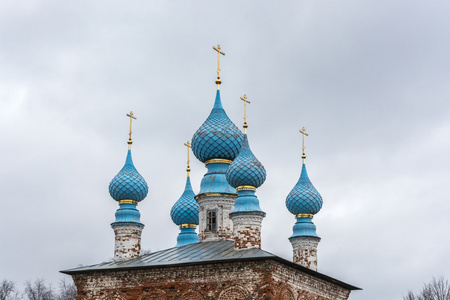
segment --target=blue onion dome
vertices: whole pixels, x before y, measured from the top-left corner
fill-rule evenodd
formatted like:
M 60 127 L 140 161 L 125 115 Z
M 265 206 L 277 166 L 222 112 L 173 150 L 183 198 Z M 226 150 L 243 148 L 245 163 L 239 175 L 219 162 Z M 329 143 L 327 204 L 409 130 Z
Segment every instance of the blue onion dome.
M 222 106 L 219 89 L 217 92 L 214 107 L 206 120 L 194 134 L 192 141 L 192 149 L 195 156 L 204 163 L 211 159 L 222 159 L 233 160 L 238 154 L 242 144 L 243 134 L 235 124 L 230 120 Z
M 178 200 L 173 206 L 171 210 L 171 217 L 173 221 L 176 225 L 188 224 L 192 224 L 199 225 L 199 206 L 195 199 L 194 200 L 195 193 L 193 192 L 189 176 L 187 178 L 185 189 L 182 195 Z
M 230 165 L 228 169 L 226 174 L 226 178 L 228 182 L 232 187 L 236 188 L 240 186 L 251 186 L 257 188 L 263 184 L 266 178 L 266 172 L 264 167 L 259 160 L 255 157 L 250 148 L 248 141 L 247 134 L 244 134 L 244 139 L 240 151 L 238 155 Z
M 297 183 L 286 198 L 286 206 L 289 211 L 294 215 L 303 214 L 315 214 L 319 212 L 322 206 L 323 202 L 322 197 L 313 185 L 310 180 L 307 173 L 305 163 L 302 167 L 301 175 Z
M 133 200 L 139 202 L 143 200 L 147 196 L 148 192 L 148 186 L 145 180 L 139 173 L 134 166 L 132 161 L 131 150 L 128 150 L 126 161 L 124 166 L 115 177 L 111 180 L 109 187 L 109 192 L 112 198 L 117 201 L 124 200 Z

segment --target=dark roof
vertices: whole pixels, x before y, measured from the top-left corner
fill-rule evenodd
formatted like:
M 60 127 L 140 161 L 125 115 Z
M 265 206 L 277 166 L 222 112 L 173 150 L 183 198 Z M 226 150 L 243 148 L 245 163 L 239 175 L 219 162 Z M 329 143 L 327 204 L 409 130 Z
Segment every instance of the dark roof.
M 272 259 L 300 270 L 311 275 L 350 290 L 360 290 L 360 288 L 350 285 L 297 264 L 284 259 L 264 250 L 253 248 L 249 249 L 235 250 L 233 241 L 225 240 L 217 241 L 202 242 L 191 244 L 184 246 L 171 248 L 140 256 L 136 258 L 126 260 L 106 262 L 89 266 L 84 266 L 72 269 L 61 271 L 63 273 L 71 275 L 78 273 L 83 273 L 95 271 L 129 269 L 137 269 L 181 265 L 197 264 L 212 263 L 234 261 L 257 260 Z

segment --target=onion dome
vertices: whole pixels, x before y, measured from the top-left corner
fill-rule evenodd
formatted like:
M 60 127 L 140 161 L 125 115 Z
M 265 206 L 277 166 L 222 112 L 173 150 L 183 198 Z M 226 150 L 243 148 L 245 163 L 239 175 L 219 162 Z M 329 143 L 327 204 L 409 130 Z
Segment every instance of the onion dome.
M 228 182 L 231 186 L 236 188 L 242 186 L 251 186 L 257 188 L 263 184 L 266 178 L 266 172 L 264 167 L 259 160 L 255 157 L 250 148 L 248 141 L 247 134 L 244 134 L 244 139 L 240 151 L 238 155 L 230 165 L 228 169 L 226 174 L 226 178 Z
M 322 198 L 318 191 L 315 188 L 308 177 L 305 164 L 303 164 L 302 168 L 301 175 L 297 183 L 286 198 L 286 206 L 291 213 L 295 215 L 304 214 L 308 214 L 313 215 L 319 212 L 322 206 L 323 202 Z
M 217 90 L 214 106 L 209 116 L 195 133 L 192 139 L 192 149 L 195 156 L 204 163 L 212 159 L 219 159 L 234 160 L 238 154 L 242 144 L 243 134 L 235 124 L 230 120 L 222 106 L 220 95 L 220 90 Z
M 148 186 L 145 180 L 139 173 L 134 166 L 132 161 L 131 150 L 128 150 L 126 161 L 124 166 L 119 172 L 112 180 L 109 186 L 109 192 L 112 198 L 117 201 L 124 200 L 132 200 L 138 202 L 142 201 L 147 195 L 148 191 Z
M 195 195 L 193 191 L 191 186 L 190 177 L 187 177 L 185 189 L 182 195 L 174 205 L 171 210 L 170 214 L 173 221 L 176 225 L 188 224 L 199 225 L 199 206 L 194 197 Z

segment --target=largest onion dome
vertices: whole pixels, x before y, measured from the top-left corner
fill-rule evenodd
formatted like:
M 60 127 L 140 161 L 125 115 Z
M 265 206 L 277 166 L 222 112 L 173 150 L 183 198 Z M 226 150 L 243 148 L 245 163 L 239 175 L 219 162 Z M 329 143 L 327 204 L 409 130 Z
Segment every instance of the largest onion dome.
M 313 215 L 319 212 L 322 206 L 323 202 L 322 197 L 313 185 L 310 180 L 307 173 L 305 163 L 302 167 L 301 175 L 297 183 L 286 198 L 286 206 L 291 213 L 295 215 L 305 214 L 309 215 Z
M 228 183 L 232 186 L 236 188 L 242 186 L 251 186 L 257 188 L 263 184 L 266 178 L 266 172 L 264 167 L 259 160 L 255 157 L 250 148 L 248 141 L 247 134 L 244 134 L 243 142 L 239 154 L 235 159 L 230 165 L 227 171 L 226 176 Z
M 199 225 L 199 206 L 195 199 L 195 193 L 193 192 L 189 175 L 187 178 L 185 189 L 183 193 L 176 203 L 173 206 L 170 214 L 173 221 L 176 225 L 188 224 Z
M 235 124 L 230 120 L 222 106 L 220 95 L 220 90 L 217 90 L 214 106 L 209 116 L 195 133 L 192 139 L 192 149 L 195 156 L 204 163 L 212 159 L 219 159 L 234 160 L 238 154 L 242 144 L 243 134 Z
M 131 150 L 128 150 L 126 161 L 124 166 L 119 172 L 112 180 L 109 185 L 109 192 L 112 198 L 117 201 L 126 200 L 130 200 L 138 202 L 142 201 L 147 195 L 148 191 L 148 186 L 145 180 L 139 173 L 134 166 L 132 161 Z

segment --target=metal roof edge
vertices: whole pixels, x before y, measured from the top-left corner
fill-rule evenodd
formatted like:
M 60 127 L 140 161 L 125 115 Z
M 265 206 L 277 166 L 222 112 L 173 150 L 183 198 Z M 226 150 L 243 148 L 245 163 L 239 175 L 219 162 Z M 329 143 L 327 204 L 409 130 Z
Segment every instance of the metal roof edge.
M 155 265 L 147 266 L 116 267 L 109 268 L 105 269 L 87 269 L 81 270 L 73 269 L 58 271 L 64 274 L 71 275 L 83 273 L 91 273 L 107 271 L 120 271 L 139 270 L 155 268 L 163 268 L 185 266 L 199 265 L 204 264 L 214 264 L 232 262 L 250 261 L 273 260 L 278 262 L 289 266 L 308 274 L 321 279 L 339 286 L 349 290 L 363 290 L 361 288 L 351 285 L 339 280 L 324 274 L 315 271 L 267 252 L 266 253 L 271 254 L 271 256 L 257 257 L 246 257 L 231 259 L 227 259 L 206 261 L 184 262 L 176 264 Z
M 126 265 L 135 260 L 144 259 L 148 256 L 152 256 L 159 255 L 185 247 L 188 249 L 201 245 L 196 243 L 195 244 L 187 245 L 179 248 L 175 247 L 157 251 L 155 252 L 124 261 L 118 265 L 104 266 L 109 264 L 112 262 L 105 262 L 97 264 L 70 269 L 61 270 L 60 273 L 71 275 L 85 273 L 90 273 L 107 271 L 130 270 L 138 270 L 156 268 L 162 268 L 197 265 L 247 261 L 273 260 L 308 274 L 339 286 L 349 290 L 363 290 L 360 288 L 349 284 L 305 267 L 301 265 L 285 259 L 263 249 L 251 249 L 233 250 L 236 251 L 257 250 L 258 255 L 253 252 L 248 252 L 248 256 L 244 255 L 238 257 L 226 258 L 217 258 L 189 261 L 182 261 L 171 263 L 165 263 L 149 265 Z M 203 243 L 215 243 L 213 242 L 200 242 Z M 234 246 L 229 245 L 234 248 Z
M 339 280 L 319 272 L 310 269 L 293 262 L 287 260 L 278 256 L 273 257 L 275 258 L 269 258 L 292 267 L 296 269 L 298 269 L 308 274 L 313 276 L 324 280 L 328 282 L 333 283 L 344 288 L 351 290 L 361 290 L 363 289 L 352 285 L 351 285 Z

